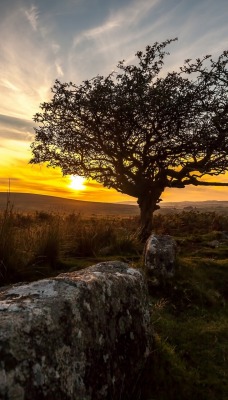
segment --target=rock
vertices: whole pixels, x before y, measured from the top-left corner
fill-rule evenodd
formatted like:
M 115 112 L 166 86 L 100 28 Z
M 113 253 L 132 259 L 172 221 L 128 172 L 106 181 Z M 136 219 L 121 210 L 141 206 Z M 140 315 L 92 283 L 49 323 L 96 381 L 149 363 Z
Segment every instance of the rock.
M 130 398 L 141 371 L 150 352 L 149 317 L 147 292 L 143 276 L 137 269 L 129 268 L 127 264 L 117 261 L 98 264 L 81 271 L 61 274 L 55 278 L 47 279 L 27 284 L 16 285 L 0 292 L 0 399 L 9 400 L 13 399 L 20 400 L 68 400 L 75 399 L 79 400 L 122 399 Z
M 152 234 L 148 239 L 145 246 L 144 257 L 144 263 L 146 271 L 147 276 L 154 278 L 154 284 L 159 284 L 160 282 L 170 278 L 174 276 L 175 270 L 175 265 L 177 246 L 175 240 L 171 236 L 167 235 L 158 235 Z

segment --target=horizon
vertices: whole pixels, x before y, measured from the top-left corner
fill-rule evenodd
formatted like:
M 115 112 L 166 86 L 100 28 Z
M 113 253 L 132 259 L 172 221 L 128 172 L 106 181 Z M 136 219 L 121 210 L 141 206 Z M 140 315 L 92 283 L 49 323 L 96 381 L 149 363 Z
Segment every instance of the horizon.
M 78 202 L 98 203 L 122 205 L 131 205 L 139 207 L 138 206 L 137 201 L 127 200 L 121 202 L 121 201 L 114 202 L 112 201 L 91 201 L 78 199 L 67 197 L 58 196 L 54 195 L 46 194 L 41 193 L 41 194 L 26 192 L 18 192 L 0 191 L 0 197 L 2 194 L 9 198 L 14 195 L 16 194 L 24 196 L 28 195 L 28 196 L 32 195 L 36 196 L 47 197 L 55 198 L 63 200 L 72 200 Z M 174 201 L 161 201 L 160 206 L 162 207 L 163 205 L 170 204 L 174 204 L 191 203 L 191 204 L 198 203 L 196 204 L 203 203 L 220 203 L 218 202 L 224 203 L 228 202 L 228 200 L 218 200 L 212 199 L 214 200 L 206 200 L 196 201 L 192 200 Z
M 34 129 L 33 115 L 39 111 L 40 104 L 51 99 L 51 89 L 56 78 L 63 82 L 72 82 L 79 84 L 85 79 L 90 79 L 98 74 L 106 75 L 115 69 L 118 61 L 125 59 L 127 63 L 134 63 L 134 54 L 139 50 L 144 50 L 146 45 L 172 38 L 178 37 L 178 41 L 170 45 L 168 49 L 170 53 L 164 67 L 164 73 L 168 70 L 177 70 L 183 63 L 186 58 L 197 58 L 210 53 L 214 58 L 227 48 L 228 28 L 228 9 L 226 0 L 208 0 L 140 0 L 94 1 L 90 0 L 78 1 L 72 0 L 49 2 L 45 0 L 3 0 L 0 4 L 1 38 L 0 66 L 1 72 L 0 84 L 1 88 L 0 97 L 0 190 L 7 191 L 10 178 L 11 191 L 36 194 L 86 201 L 115 203 L 120 202 L 131 202 L 135 199 L 111 189 L 107 189 L 93 180 L 85 181 L 80 187 L 73 184 L 71 175 L 63 177 L 60 169 L 48 168 L 44 165 L 30 165 L 31 154 L 30 145 L 34 138 Z M 199 187 L 189 186 L 184 189 L 166 189 L 162 195 L 163 202 L 202 201 L 228 201 L 228 190 L 224 187 Z M 228 183 L 228 173 L 210 179 Z

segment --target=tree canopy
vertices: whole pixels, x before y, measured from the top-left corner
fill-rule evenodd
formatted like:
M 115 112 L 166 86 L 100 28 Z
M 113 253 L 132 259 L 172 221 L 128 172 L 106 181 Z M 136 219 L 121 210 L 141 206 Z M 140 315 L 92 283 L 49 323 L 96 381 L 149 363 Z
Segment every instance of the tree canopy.
M 50 167 L 61 167 L 63 174 L 75 174 L 93 179 L 107 187 L 137 198 L 141 213 L 141 237 L 146 238 L 151 231 L 153 211 L 157 208 L 162 193 L 166 187 L 183 188 L 187 185 L 203 186 L 212 185 L 228 185 L 228 183 L 213 182 L 207 177 L 225 173 L 228 168 L 228 74 L 227 66 L 228 51 L 225 51 L 214 61 L 209 54 L 192 62 L 189 58 L 178 71 L 163 73 L 164 59 L 167 54 L 166 47 L 177 39 L 172 39 L 146 47 L 145 51 L 137 51 L 135 64 L 129 66 L 123 61 L 118 63 L 117 70 L 105 77 L 99 75 L 78 85 L 71 83 L 62 83 L 56 80 L 52 90 L 53 95 L 51 101 L 41 104 L 41 112 L 36 114 L 34 119 L 39 125 L 32 147 L 33 156 L 31 163 L 47 162 Z

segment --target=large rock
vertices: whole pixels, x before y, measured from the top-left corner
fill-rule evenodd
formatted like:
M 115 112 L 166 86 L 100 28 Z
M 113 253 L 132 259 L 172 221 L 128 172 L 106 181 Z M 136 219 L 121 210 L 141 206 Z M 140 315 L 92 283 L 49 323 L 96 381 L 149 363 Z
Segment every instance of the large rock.
M 127 399 L 131 397 L 135 384 L 150 351 L 149 318 L 147 292 L 142 274 L 137 270 L 130 268 L 125 264 L 117 261 L 101 263 L 81 271 L 62 274 L 53 279 L 47 279 L 27 284 L 16 285 L 0 292 L 0 399 L 11 400 L 66 400 Z
M 167 235 L 158 235 L 152 234 L 148 239 L 145 246 L 144 255 L 144 263 L 147 276 L 154 278 L 154 283 L 158 284 L 174 276 L 175 270 L 176 253 L 177 248 L 175 240 L 171 236 Z

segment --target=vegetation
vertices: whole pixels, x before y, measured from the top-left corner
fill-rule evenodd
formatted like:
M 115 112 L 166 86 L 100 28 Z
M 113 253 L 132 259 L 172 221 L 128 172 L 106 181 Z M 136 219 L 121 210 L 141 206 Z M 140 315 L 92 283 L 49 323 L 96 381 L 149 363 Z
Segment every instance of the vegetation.
M 83 216 L 74 213 L 68 214 L 57 214 L 40 211 L 28 214 L 14 212 L 12 205 L 8 202 L 5 211 L 0 214 L 0 283 L 4 284 L 13 281 L 38 279 L 43 276 L 53 275 L 58 271 L 70 269 L 74 266 L 80 268 L 110 257 L 119 258 L 128 262 L 140 263 L 144 245 L 138 239 L 138 217 L 119 217 Z M 159 234 L 168 234 L 174 236 L 178 243 L 181 254 L 200 247 L 204 254 L 210 253 L 210 248 L 204 245 L 212 237 L 219 238 L 219 232 L 228 231 L 228 215 L 218 214 L 214 212 L 199 212 L 194 210 L 177 212 L 175 210 L 164 215 L 159 213 L 154 216 L 154 231 Z
M 122 259 L 126 261 L 130 261 L 139 259 L 142 252 L 142 245 L 137 241 L 135 228 L 136 224 L 136 219 L 126 218 L 101 218 L 91 217 L 83 219 L 79 214 L 52 214 L 42 211 L 27 215 L 14 212 L 12 207 L 8 206 L 5 212 L 0 215 L 0 285 L 23 280 L 35 280 L 43 277 L 55 275 L 57 271 L 76 269 L 80 269 L 97 262 L 105 260 L 109 257 Z
M 205 254 L 203 248 L 206 242 L 197 244 L 195 250 L 181 256 L 178 274 L 174 283 L 166 285 L 166 287 L 155 290 L 151 288 L 151 313 L 154 332 L 154 348 L 144 374 L 144 379 L 141 385 L 142 395 L 141 399 L 168 400 L 189 400 L 193 399 L 206 400 L 220 399 L 218 400 L 226 400 L 228 391 L 227 368 L 228 340 L 228 312 L 226 303 L 227 299 L 228 265 L 228 239 L 221 245 L 221 249 L 210 249 L 210 253 Z
M 47 162 L 52 167 L 60 167 L 64 174 L 75 174 L 96 180 L 105 186 L 137 198 L 141 214 L 141 226 L 140 237 L 144 241 L 152 231 L 152 214 L 158 207 L 161 195 L 166 187 L 183 188 L 187 185 L 228 185 L 227 183 L 212 182 L 210 176 L 223 174 L 228 169 L 228 120 L 227 116 L 228 74 L 227 66 L 228 52 L 224 51 L 216 60 L 212 60 L 209 55 L 195 61 L 187 60 L 178 72 L 168 72 L 165 76 L 162 70 L 166 53 L 166 46 L 172 43 L 175 39 L 147 46 L 145 52 L 140 51 L 136 52 L 136 64 L 128 65 L 122 60 L 117 66 L 117 72 L 110 73 L 107 77 L 99 76 L 85 81 L 79 86 L 72 83 L 61 83 L 58 79 L 52 89 L 53 95 L 52 101 L 41 104 L 42 112 L 35 115 L 34 119 L 40 126 L 35 129 L 36 137 L 32 146 L 33 156 L 31 163 Z
M 163 287 L 155 287 L 149 280 L 150 302 L 154 348 L 136 389 L 135 399 L 148 400 L 198 400 L 225 400 L 227 391 L 227 367 L 228 333 L 227 320 L 228 244 L 228 215 L 219 215 L 214 212 L 199 213 L 193 210 L 189 212 L 185 211 L 176 214 L 154 215 L 154 228 L 157 233 L 174 235 L 179 249 L 177 274 L 174 280 L 169 282 Z M 0 281 L 2 285 L 22 280 L 32 280 L 55 275 L 59 272 L 77 270 L 101 261 L 112 259 L 127 261 L 135 267 L 141 266 L 142 243 L 137 240 L 137 217 L 125 218 L 81 218 L 79 214 L 55 215 L 41 211 L 31 215 L 15 213 L 8 202 L 6 211 L 1 215 L 0 246 Z

